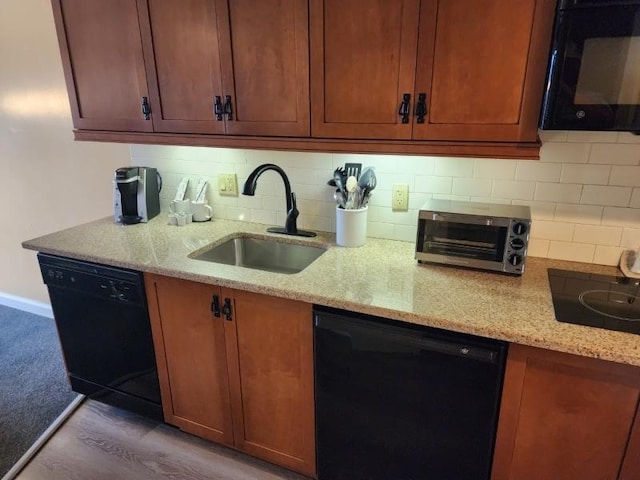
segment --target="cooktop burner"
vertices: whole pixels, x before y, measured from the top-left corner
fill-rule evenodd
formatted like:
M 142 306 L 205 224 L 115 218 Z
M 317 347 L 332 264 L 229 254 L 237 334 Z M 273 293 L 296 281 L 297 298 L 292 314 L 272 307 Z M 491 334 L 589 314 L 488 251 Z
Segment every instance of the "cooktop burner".
M 640 334 L 640 280 L 628 278 L 621 276 L 614 276 L 555 269 L 548 269 L 548 273 L 556 319 L 561 322 L 571 323 L 618 331 Z

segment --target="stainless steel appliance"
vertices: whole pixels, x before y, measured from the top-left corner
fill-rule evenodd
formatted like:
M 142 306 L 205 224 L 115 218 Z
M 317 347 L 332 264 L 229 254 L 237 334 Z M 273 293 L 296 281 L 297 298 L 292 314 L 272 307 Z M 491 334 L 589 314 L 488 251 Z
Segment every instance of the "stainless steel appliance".
M 588 273 L 557 269 L 549 269 L 548 273 L 555 314 L 557 321 L 631 333 L 640 334 L 640 280 L 621 276 Z
M 640 133 L 640 1 L 610 0 L 561 0 L 558 5 L 554 37 L 552 46 L 549 71 L 541 120 L 541 128 L 546 129 L 631 131 Z
M 147 222 L 160 212 L 159 193 L 161 189 L 161 178 L 155 168 L 145 167 L 122 167 L 115 170 L 114 187 L 114 215 L 116 222 L 127 224 L 134 224 L 142 222 Z
M 314 318 L 315 376 L 318 480 L 489 479 L 492 461 L 507 347 L 504 342 L 402 323 L 316 306 Z
M 531 224 L 530 207 L 520 206 L 431 199 L 419 211 L 415 258 L 421 263 L 425 262 L 488 270 L 510 274 L 521 275 L 524 271 Z
M 161 421 L 163 418 L 155 357 L 142 274 L 136 271 L 117 268 L 39 253 L 38 258 L 43 279 L 47 286 L 70 384 L 73 390 L 100 401 L 136 412 Z

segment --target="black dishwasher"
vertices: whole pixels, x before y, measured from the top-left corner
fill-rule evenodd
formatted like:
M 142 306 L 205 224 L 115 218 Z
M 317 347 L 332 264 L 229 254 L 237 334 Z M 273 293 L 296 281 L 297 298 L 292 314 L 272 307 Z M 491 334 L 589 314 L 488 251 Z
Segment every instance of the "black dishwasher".
M 38 258 L 44 282 L 47 286 L 70 384 L 73 390 L 86 395 L 90 398 L 133 411 L 158 420 L 163 420 L 155 356 L 142 274 L 136 271 L 118 268 L 39 253 Z
M 318 480 L 489 480 L 491 467 L 507 347 L 503 342 L 335 310 L 316 307 L 314 313 L 314 334 Z

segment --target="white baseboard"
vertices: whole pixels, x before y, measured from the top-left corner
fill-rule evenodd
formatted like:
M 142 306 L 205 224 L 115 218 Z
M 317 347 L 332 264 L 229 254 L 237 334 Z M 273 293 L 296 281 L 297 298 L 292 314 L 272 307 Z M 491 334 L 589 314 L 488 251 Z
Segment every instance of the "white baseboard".
M 0 292 L 0 305 L 2 305 L 49 318 L 53 318 L 53 314 L 51 306 L 48 304 Z

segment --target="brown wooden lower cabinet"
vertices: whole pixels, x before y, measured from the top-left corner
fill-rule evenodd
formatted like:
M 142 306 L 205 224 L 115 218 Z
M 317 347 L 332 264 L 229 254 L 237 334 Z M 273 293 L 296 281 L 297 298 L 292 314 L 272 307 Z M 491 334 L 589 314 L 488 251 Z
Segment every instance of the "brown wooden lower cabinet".
M 165 416 L 167 422 L 195 435 L 236 448 L 249 454 L 315 478 L 315 432 L 314 413 L 312 308 L 310 304 L 145 273 L 145 280 Z
M 510 480 L 571 479 L 590 480 L 640 479 L 640 428 L 638 414 L 640 391 L 640 369 L 636 367 L 512 344 L 509 354 L 505 378 L 492 475 L 492 480 Z

